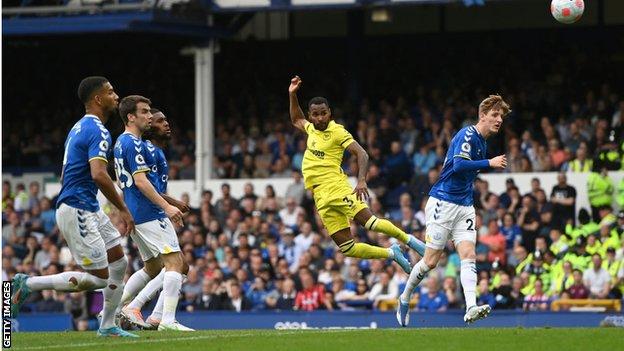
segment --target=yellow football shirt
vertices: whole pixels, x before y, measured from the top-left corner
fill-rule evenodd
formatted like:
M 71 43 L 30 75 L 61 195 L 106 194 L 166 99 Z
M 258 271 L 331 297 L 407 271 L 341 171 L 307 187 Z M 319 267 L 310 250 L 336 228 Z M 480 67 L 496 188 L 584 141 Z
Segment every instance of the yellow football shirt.
M 332 121 L 329 122 L 326 130 L 322 131 L 316 130 L 313 124 L 306 121 L 304 128 L 308 136 L 306 150 L 304 154 L 302 169 L 305 187 L 309 189 L 322 184 L 343 181 L 348 179 L 341 167 L 344 151 L 354 140 L 351 134 L 341 125 Z

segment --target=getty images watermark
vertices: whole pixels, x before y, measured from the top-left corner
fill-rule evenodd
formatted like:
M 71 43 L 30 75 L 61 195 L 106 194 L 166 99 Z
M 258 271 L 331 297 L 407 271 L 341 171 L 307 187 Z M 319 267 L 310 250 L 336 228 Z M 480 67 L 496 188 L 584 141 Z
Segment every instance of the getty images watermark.
M 11 281 L 3 281 L 2 298 L 2 305 L 3 327 L 3 340 L 2 342 L 3 348 L 11 348 L 12 327 L 11 312 Z

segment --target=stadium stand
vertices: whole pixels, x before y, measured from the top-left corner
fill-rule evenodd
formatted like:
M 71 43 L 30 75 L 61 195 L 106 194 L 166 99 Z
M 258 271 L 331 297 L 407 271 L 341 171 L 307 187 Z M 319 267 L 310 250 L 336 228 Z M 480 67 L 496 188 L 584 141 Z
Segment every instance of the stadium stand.
M 310 196 L 299 181 L 304 140 L 289 124 L 285 93 L 289 76 L 297 71 L 306 81 L 306 94 L 328 96 L 336 118 L 345 125 L 371 155 L 368 184 L 374 195 L 370 208 L 424 240 L 424 196 L 435 181 L 451 136 L 462 126 L 473 121 L 477 101 L 492 90 L 503 93 L 515 112 L 504 123 L 504 133 L 490 142 L 490 154 L 507 153 L 510 173 L 561 171 L 573 178 L 575 172 L 593 172 L 589 188 L 591 208 L 575 208 L 576 192 L 563 179 L 554 189 L 543 189 L 537 178 L 530 193 L 520 194 L 511 177 L 503 194 L 489 191 L 485 182 L 478 181 L 475 188 L 478 234 L 479 301 L 493 305 L 495 309 L 554 311 L 589 305 L 620 310 L 624 286 L 624 181 L 615 184 L 607 175 L 610 171 L 624 170 L 624 99 L 621 75 L 617 75 L 623 53 L 616 30 L 606 33 L 592 27 L 584 32 L 541 32 L 542 41 L 529 43 L 523 32 L 450 34 L 441 36 L 373 38 L 366 42 L 361 54 L 366 57 L 360 91 L 354 97 L 345 92 L 348 83 L 343 70 L 344 42 L 337 39 L 306 39 L 293 42 L 224 42 L 216 59 L 217 116 L 213 178 L 240 178 L 293 178 L 292 185 L 283 193 L 250 187 L 241 198 L 233 198 L 225 184 L 220 194 L 205 191 L 177 233 L 190 269 L 179 308 L 189 312 L 224 310 L 392 310 L 408 276 L 388 262 L 359 260 L 344 257 L 324 232 Z M 83 111 L 74 96 L 76 83 L 87 72 L 100 72 L 103 67 L 121 95 L 139 92 L 151 98 L 171 119 L 174 137 L 167 153 L 171 180 L 194 178 L 193 90 L 191 73 L 190 58 L 178 55 L 179 39 L 145 37 L 139 44 L 113 35 L 108 38 L 118 52 L 114 59 L 103 61 L 94 44 L 76 36 L 60 42 L 53 38 L 7 42 L 5 79 L 13 89 L 5 89 L 3 113 L 3 171 L 52 171 L 59 175 L 64 135 Z M 40 183 L 20 184 L 2 183 L 2 219 L 3 281 L 19 272 L 42 275 L 77 269 L 54 221 L 54 198 L 43 197 Z M 439 266 L 428 275 L 411 304 L 422 312 L 462 308 L 458 255 L 450 245 Z M 89 329 L 102 304 L 101 292 L 64 294 L 46 292 L 32 295 L 23 312 L 63 311 L 72 315 L 76 330 Z M 353 227 L 357 240 L 386 247 L 392 243 L 387 237 Z M 124 244 L 130 259 L 128 275 L 142 267 L 136 246 L 128 239 Z M 355 176 L 352 157 L 345 157 L 344 170 Z M 19 77 L 25 72 L 38 78 L 37 87 Z M 115 209 L 108 205 L 106 210 L 114 224 L 120 225 Z M 58 69 L 66 79 L 57 81 L 45 72 Z M 506 67 L 492 75 L 482 73 L 489 67 Z M 121 121 L 113 121 L 113 135 L 121 133 Z M 583 41 L 583 45 L 569 44 L 572 37 Z M 309 47 L 322 47 L 320 54 Z

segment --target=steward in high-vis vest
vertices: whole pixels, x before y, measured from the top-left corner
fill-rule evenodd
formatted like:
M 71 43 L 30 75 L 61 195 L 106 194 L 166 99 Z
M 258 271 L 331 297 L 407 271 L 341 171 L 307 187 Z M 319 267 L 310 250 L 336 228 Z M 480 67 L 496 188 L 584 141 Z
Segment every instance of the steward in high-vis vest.
M 592 212 L 592 217 L 595 222 L 600 222 L 599 209 L 603 206 L 610 206 L 613 201 L 614 183 L 612 179 L 608 175 L 607 169 L 605 167 L 595 168 L 589 175 L 587 183 L 587 188 L 588 196 Z M 594 165 L 597 166 L 596 162 Z

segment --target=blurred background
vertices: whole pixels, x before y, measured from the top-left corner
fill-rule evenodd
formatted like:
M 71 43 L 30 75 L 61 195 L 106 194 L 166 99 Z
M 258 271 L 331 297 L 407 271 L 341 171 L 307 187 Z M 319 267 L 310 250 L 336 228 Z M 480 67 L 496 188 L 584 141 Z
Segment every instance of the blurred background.
M 147 95 L 172 123 L 173 138 L 166 152 L 170 165 L 170 193 L 188 202 L 193 209 L 177 233 L 190 269 L 180 305 L 191 325 L 211 329 L 208 318 L 218 310 L 288 311 L 297 310 L 391 311 L 408 277 L 389 262 L 356 260 L 342 256 L 324 230 L 309 193 L 304 190 L 300 172 L 306 137 L 289 124 L 287 93 L 288 82 L 295 74 L 302 77 L 301 105 L 314 96 L 328 97 L 335 121 L 343 124 L 370 155 L 368 186 L 372 190 L 371 209 L 424 240 L 424 205 L 428 191 L 436 180 L 452 136 L 464 126 L 476 122 L 478 103 L 490 94 L 499 92 L 513 107 L 500 134 L 488 140 L 488 157 L 506 153 L 509 165 L 505 172 L 483 174 L 475 184 L 478 231 L 479 301 L 501 309 L 528 311 L 588 310 L 601 312 L 621 309 L 624 275 L 624 5 L 620 0 L 586 1 L 584 17 L 573 25 L 558 24 L 550 14 L 547 0 L 160 0 L 8 0 L 2 2 L 3 87 L 2 122 L 2 254 L 3 281 L 20 272 L 38 275 L 77 269 L 53 218 L 65 136 L 84 111 L 76 95 L 77 84 L 87 75 L 103 75 L 110 80 L 120 97 L 133 94 Z M 463 309 L 458 257 L 450 243 L 443 261 L 423 282 L 411 305 L 433 321 Z M 64 328 L 92 329 L 103 301 L 100 292 L 66 294 L 45 292 L 33 295 L 23 311 L 31 326 L 44 311 L 66 315 Z M 387 247 L 393 242 L 384 236 L 352 226 L 357 240 Z M 142 267 L 136 246 L 129 240 L 123 243 L 132 262 L 128 275 Z M 343 168 L 351 177 L 357 173 L 355 158 L 345 153 Z M 120 118 L 106 124 L 115 139 L 124 129 Z M 114 223 L 119 223 L 114 207 L 104 204 Z M 391 314 L 379 313 L 381 324 L 393 322 Z M 330 323 L 324 314 L 314 324 Z M 420 258 L 410 251 L 411 263 Z

